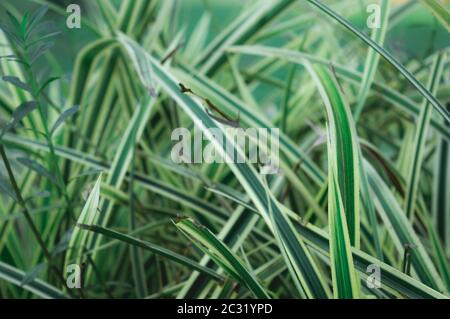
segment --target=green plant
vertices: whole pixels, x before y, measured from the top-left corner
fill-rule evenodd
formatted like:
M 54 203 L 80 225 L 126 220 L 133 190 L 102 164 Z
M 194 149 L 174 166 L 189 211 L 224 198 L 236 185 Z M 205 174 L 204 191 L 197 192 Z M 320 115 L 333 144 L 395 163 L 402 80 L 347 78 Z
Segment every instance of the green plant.
M 48 10 L 64 19 L 65 9 L 44 0 L 32 0 L 39 5 L 32 13 L 19 14 L 18 4 L 3 3 L 8 22 L 0 24 L 0 72 L 0 115 L 3 119 L 0 141 L 0 297 L 92 298 L 447 298 L 450 293 L 449 249 L 450 245 L 449 96 L 448 8 L 439 1 L 410 2 L 399 6 L 380 0 L 382 17 L 380 29 L 366 30 L 366 2 L 301 0 L 255 0 L 218 9 L 238 12 L 223 27 L 214 6 L 211 12 L 198 1 L 154 1 L 138 0 L 79 2 L 88 9 L 81 30 L 54 32 L 44 18 Z M 194 125 L 204 132 L 213 127 L 224 132 L 227 125 L 245 128 L 279 128 L 280 174 L 260 175 L 258 163 L 177 164 L 171 160 L 171 132 L 180 126 L 194 131 Z M 394 48 L 391 41 L 396 31 L 411 37 L 415 16 L 437 35 L 427 48 Z M 50 43 L 75 31 L 85 44 L 68 67 L 60 58 L 61 48 Z M 82 288 L 70 290 L 66 284 L 68 266 L 73 263 L 82 267 Z M 372 265 L 381 270 L 381 287 L 373 290 L 367 283 Z M 185 8 L 202 15 L 196 24 L 182 19 Z M 60 75 L 65 68 L 71 73 L 70 81 L 41 74 L 47 70 Z M 229 152 L 216 138 L 206 141 L 218 152 Z M 233 146 L 232 153 L 245 154 L 237 144 Z M 224 133 L 225 142 L 233 137 Z

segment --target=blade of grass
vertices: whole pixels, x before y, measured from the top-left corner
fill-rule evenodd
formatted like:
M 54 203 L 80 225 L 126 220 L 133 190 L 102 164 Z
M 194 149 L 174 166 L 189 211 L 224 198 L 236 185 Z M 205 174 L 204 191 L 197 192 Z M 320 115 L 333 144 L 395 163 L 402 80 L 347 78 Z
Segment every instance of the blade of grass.
M 47 299 L 67 299 L 67 296 L 63 292 L 43 281 L 39 279 L 35 279 L 22 286 L 21 284 L 25 276 L 24 272 L 7 264 L 0 262 L 0 278 L 15 285 L 20 286 L 26 290 L 27 290 L 39 297 Z
M 303 64 L 304 59 L 316 64 L 329 65 L 331 61 L 308 54 L 298 52 L 287 49 L 282 49 L 273 47 L 256 45 L 248 46 L 242 45 L 228 48 L 228 51 L 232 52 L 236 52 L 253 55 L 284 59 L 299 64 Z M 407 97 L 380 83 L 373 82 L 372 89 L 384 98 L 408 112 L 414 115 L 418 115 L 421 108 L 415 104 L 412 100 Z M 333 64 L 335 70 L 338 75 L 358 85 L 362 82 L 363 75 L 350 69 L 338 64 Z M 450 129 L 434 118 L 432 118 L 431 122 L 434 128 L 438 130 L 446 139 L 450 141 Z
M 363 77 L 360 89 L 358 95 L 357 99 L 357 103 L 354 114 L 354 119 L 355 123 L 357 123 L 364 106 L 367 96 L 375 76 L 380 56 L 369 46 L 364 68 Z M 383 46 L 386 33 L 388 28 L 388 24 L 390 7 L 390 0 L 381 0 L 380 11 L 380 17 L 381 19 L 379 28 L 375 28 L 373 29 L 371 37 L 373 41 L 381 46 Z

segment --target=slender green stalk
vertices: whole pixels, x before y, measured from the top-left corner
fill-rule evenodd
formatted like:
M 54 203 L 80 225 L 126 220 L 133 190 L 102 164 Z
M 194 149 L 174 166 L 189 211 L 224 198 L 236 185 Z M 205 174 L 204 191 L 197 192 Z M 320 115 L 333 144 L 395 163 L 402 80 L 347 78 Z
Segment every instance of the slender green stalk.
M 415 205 L 417 196 L 420 173 L 423 161 L 425 141 L 428 135 L 428 130 L 430 125 L 430 121 L 432 113 L 432 109 L 430 103 L 425 99 L 418 121 L 417 129 L 415 135 L 414 144 L 412 152 L 413 156 L 408 176 L 407 183 L 408 186 L 406 194 L 405 205 L 405 210 L 406 214 L 411 221 L 413 221 Z M 446 54 L 443 52 L 434 57 L 428 85 L 428 89 L 434 94 L 436 94 L 440 82 Z

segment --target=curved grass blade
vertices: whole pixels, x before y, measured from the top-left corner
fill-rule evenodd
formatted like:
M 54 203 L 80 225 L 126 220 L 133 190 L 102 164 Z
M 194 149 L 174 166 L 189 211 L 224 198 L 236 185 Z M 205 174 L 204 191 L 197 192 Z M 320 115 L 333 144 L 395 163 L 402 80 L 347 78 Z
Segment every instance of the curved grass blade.
M 402 293 L 405 297 L 412 298 L 445 298 L 445 296 L 411 277 L 404 274 L 390 266 L 371 256 L 357 249 L 352 248 L 353 257 L 355 265 L 361 275 L 366 274 L 367 266 L 371 264 L 376 264 L 381 266 L 384 285 L 394 290 Z M 295 224 L 295 225 L 307 245 L 312 245 L 313 248 L 317 248 L 325 255 L 329 255 L 329 242 L 328 235 L 323 231 L 311 225 L 306 226 L 300 223 Z M 84 154 L 80 154 L 76 151 L 60 147 L 56 147 L 56 153 L 61 156 L 69 160 L 99 169 L 107 170 L 108 166 L 103 165 L 101 161 L 92 158 L 88 155 Z M 17 145 L 23 145 L 48 152 L 48 146 L 41 144 L 35 141 L 15 138 L 8 134 L 5 138 L 10 143 L 15 142 L 10 146 Z M 162 190 L 155 181 L 151 181 L 146 177 L 137 175 L 137 181 L 152 191 L 157 191 Z M 185 191 L 176 193 L 173 188 L 169 193 L 161 192 L 160 194 L 164 196 L 174 196 L 175 200 L 184 200 Z M 226 218 L 225 215 L 220 215 L 220 211 L 218 211 L 221 218 Z M 194 209 L 202 206 L 193 206 Z M 191 203 L 189 199 L 186 203 Z
M 352 253 L 355 266 L 361 275 L 367 275 L 367 267 L 370 265 L 375 265 L 380 266 L 382 282 L 382 288 L 387 287 L 398 292 L 403 296 L 407 298 L 418 299 L 447 299 L 447 297 L 440 292 L 431 288 L 419 281 L 403 273 L 389 265 L 366 253 L 356 248 L 351 248 Z M 311 225 L 306 226 L 300 223 L 296 225 L 299 229 L 305 239 L 306 243 L 318 249 L 326 255 L 329 253 L 329 240 L 328 236 L 323 230 Z
M 270 298 L 268 294 L 258 281 L 256 277 L 247 270 L 243 263 L 239 260 L 229 248 L 225 245 L 208 229 L 203 226 L 196 225 L 192 219 L 186 219 L 182 218 L 175 222 L 176 227 L 200 249 L 205 253 L 211 257 L 211 259 L 238 281 L 246 285 L 249 290 L 253 292 L 256 297 L 265 299 Z
M 64 121 L 74 115 L 79 109 L 79 105 L 76 105 L 62 112 L 53 125 L 50 131 L 50 134 L 53 134 L 58 127 L 62 124 L 64 123 Z
M 250 46 L 242 45 L 228 48 L 228 51 L 260 56 L 285 59 L 292 62 L 303 65 L 305 59 L 313 63 L 325 65 L 329 65 L 331 61 L 308 54 L 298 52 L 287 49 L 283 49 L 267 46 L 254 45 Z M 395 105 L 400 107 L 410 114 L 417 115 L 420 113 L 420 107 L 414 103 L 411 99 L 395 91 L 386 85 L 374 81 L 372 85 L 372 90 L 379 94 L 388 101 Z M 361 83 L 364 75 L 338 64 L 333 64 L 335 70 L 338 75 L 357 85 Z M 432 126 L 450 142 L 450 132 L 449 128 L 433 118 L 431 120 Z

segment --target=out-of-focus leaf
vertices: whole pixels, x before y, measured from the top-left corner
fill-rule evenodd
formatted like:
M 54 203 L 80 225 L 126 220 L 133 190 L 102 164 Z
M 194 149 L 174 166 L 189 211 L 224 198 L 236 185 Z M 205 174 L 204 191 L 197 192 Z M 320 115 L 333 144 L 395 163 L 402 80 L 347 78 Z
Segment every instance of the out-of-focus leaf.
M 45 84 L 42 84 L 38 91 L 38 94 L 42 92 L 48 85 L 55 81 L 59 80 L 61 78 L 59 77 L 52 77 L 48 79 L 43 83 Z
M 3 59 L 8 59 L 13 58 L 16 56 L 14 55 L 10 54 L 12 55 L 6 55 L 0 56 L 0 60 Z
M 75 114 L 78 110 L 80 106 L 78 105 L 76 105 L 62 112 L 53 125 L 50 131 L 50 134 L 53 134 L 58 127 L 67 119 Z
M 45 34 L 29 43 L 27 43 L 27 47 L 29 48 L 37 44 L 42 43 L 53 43 L 51 42 L 44 42 L 44 40 L 46 40 L 58 35 L 61 34 L 61 31 L 55 31 L 53 32 L 52 32 Z
M 18 77 L 12 76 L 3 76 L 3 80 L 16 86 L 17 87 L 29 92 L 31 92 L 31 89 L 28 84 L 25 83 L 21 81 Z
M 437 99 L 430 91 L 425 88 L 423 84 L 419 81 L 390 53 L 371 39 L 361 31 L 354 27 L 351 23 L 331 9 L 330 7 L 316 0 L 306 0 L 320 9 L 326 14 L 341 24 L 364 42 L 371 47 L 395 68 L 400 73 L 426 98 L 446 121 L 450 121 L 450 113 Z

